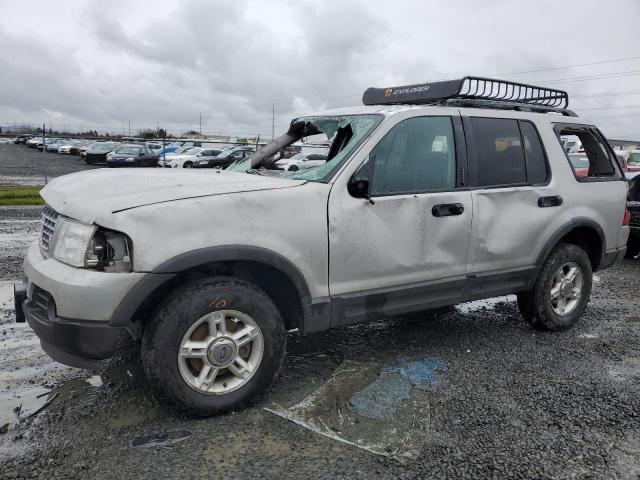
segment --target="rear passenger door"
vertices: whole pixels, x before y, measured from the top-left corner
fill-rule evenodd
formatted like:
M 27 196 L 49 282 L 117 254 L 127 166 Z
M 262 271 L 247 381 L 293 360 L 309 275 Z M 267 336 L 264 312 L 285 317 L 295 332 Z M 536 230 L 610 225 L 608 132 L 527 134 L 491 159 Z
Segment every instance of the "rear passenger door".
M 478 297 L 526 286 L 534 272 L 538 253 L 535 248 L 537 238 L 544 228 L 563 207 L 561 196 L 550 184 L 550 172 L 547 156 L 536 125 L 527 119 L 482 117 L 469 115 L 463 119 L 469 154 L 469 180 L 472 190 L 473 212 L 473 224 L 469 255 L 469 281 L 471 297 Z

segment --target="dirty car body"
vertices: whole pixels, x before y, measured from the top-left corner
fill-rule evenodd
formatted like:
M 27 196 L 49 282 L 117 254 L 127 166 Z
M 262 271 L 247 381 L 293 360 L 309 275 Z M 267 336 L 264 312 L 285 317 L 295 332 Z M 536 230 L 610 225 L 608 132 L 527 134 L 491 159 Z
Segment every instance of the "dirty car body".
M 603 142 L 594 125 L 575 117 L 474 106 L 422 105 L 364 105 L 295 119 L 286 134 L 223 171 L 165 170 L 87 171 L 53 179 L 41 193 L 46 202 L 41 239 L 29 248 L 24 262 L 25 282 L 16 286 L 16 303 L 52 358 L 76 366 L 95 367 L 111 355 L 123 335 L 142 341 L 143 362 L 158 362 L 185 382 L 172 384 L 149 365 L 148 374 L 184 408 L 203 414 L 225 412 L 264 391 L 277 374 L 284 352 L 285 328 L 310 333 L 391 315 L 440 307 L 479 298 L 515 293 L 522 297 L 521 311 L 535 328 L 568 329 L 587 304 L 591 271 L 607 267 L 624 256 L 629 229 L 624 223 L 627 186 L 609 147 L 584 177 L 576 174 L 559 141 L 560 134 L 577 132 Z M 297 141 L 315 135 L 331 142 L 326 163 L 297 172 L 275 171 L 273 155 Z M 553 283 L 539 280 L 553 267 L 558 283 L 545 302 L 549 318 L 533 316 L 532 293 Z M 499 158 L 498 179 L 489 178 L 481 162 Z M 579 293 L 576 278 L 584 279 Z M 557 258 L 569 259 L 557 267 Z

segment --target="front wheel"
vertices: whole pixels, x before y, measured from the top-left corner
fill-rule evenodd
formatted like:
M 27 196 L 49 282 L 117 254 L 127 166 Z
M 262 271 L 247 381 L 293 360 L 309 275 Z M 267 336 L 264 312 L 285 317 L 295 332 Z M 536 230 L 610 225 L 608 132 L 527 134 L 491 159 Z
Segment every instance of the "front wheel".
M 272 386 L 279 372 L 285 352 L 286 337 L 280 313 L 269 297 L 261 290 L 251 284 L 225 277 L 190 282 L 172 293 L 155 313 L 143 335 L 142 358 L 147 377 L 171 400 L 190 413 L 203 416 L 218 414 L 250 405 Z
M 183 168 L 191 168 L 193 167 L 193 163 L 189 161 L 188 161 L 183 164 Z
M 519 310 L 527 322 L 536 329 L 556 331 L 565 330 L 573 326 L 581 316 L 589 301 L 592 285 L 592 267 L 588 256 L 584 250 L 577 245 L 569 244 L 561 244 L 554 248 L 543 264 L 532 290 L 517 295 Z

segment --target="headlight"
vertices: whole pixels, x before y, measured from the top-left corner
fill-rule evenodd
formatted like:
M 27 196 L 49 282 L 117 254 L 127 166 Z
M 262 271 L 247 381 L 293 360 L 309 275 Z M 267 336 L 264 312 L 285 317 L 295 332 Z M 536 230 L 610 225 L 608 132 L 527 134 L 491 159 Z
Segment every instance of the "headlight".
M 110 272 L 131 272 L 131 252 L 130 241 L 127 236 L 121 233 L 82 223 L 60 216 L 57 221 L 53 242 L 52 257 L 62 262 L 75 267 L 93 268 Z
M 78 222 L 63 217 L 59 217 L 54 235 L 52 256 L 56 259 L 60 261 L 76 267 L 84 267 L 87 250 L 90 241 L 95 231 L 95 227 Z

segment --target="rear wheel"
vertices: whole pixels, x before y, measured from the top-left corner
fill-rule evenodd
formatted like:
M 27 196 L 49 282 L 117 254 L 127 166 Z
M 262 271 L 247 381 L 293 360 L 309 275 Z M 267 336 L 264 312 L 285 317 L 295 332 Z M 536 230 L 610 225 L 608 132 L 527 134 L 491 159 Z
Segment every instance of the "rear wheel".
M 271 300 L 263 291 L 248 283 L 224 277 L 200 280 L 188 283 L 171 294 L 154 315 L 144 333 L 142 347 L 142 359 L 148 377 L 167 397 L 192 414 L 203 416 L 222 413 L 249 405 L 272 386 L 279 372 L 285 352 L 286 336 L 279 312 Z
M 518 306 L 523 316 L 528 323 L 536 329 L 558 331 L 570 328 L 578 321 L 589 301 L 592 284 L 592 267 L 588 256 L 584 250 L 578 246 L 571 244 L 560 244 L 553 250 L 544 263 L 532 290 L 518 294 Z

